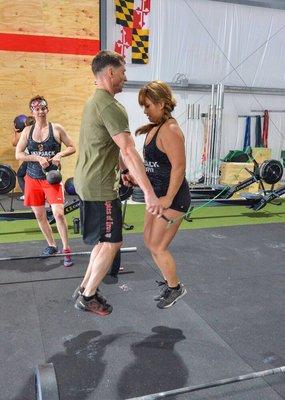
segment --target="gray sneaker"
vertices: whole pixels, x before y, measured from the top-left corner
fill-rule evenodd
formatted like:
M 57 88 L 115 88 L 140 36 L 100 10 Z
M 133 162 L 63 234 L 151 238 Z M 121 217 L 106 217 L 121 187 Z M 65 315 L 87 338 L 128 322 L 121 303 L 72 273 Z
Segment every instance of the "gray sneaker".
M 183 285 L 181 283 L 180 285 L 180 289 L 172 289 L 168 287 L 167 288 L 165 292 L 164 297 L 157 303 L 157 307 L 162 309 L 170 307 L 175 304 L 177 300 L 181 299 L 187 292 L 187 291 Z
M 166 291 L 168 287 L 166 281 L 156 281 L 156 283 L 157 283 L 160 290 L 159 294 L 157 294 L 154 298 L 155 301 L 158 301 L 162 299 L 163 298 Z
M 47 246 L 42 252 L 42 256 L 48 256 L 56 254 L 59 252 L 57 246 Z

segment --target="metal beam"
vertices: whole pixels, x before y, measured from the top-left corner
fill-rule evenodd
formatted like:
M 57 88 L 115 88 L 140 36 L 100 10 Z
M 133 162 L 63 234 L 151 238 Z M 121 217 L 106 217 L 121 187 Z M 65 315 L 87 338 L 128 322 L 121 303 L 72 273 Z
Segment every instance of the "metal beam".
M 274 95 L 285 96 L 285 89 L 281 88 L 252 87 L 242 86 L 233 86 L 225 85 L 225 92 L 228 93 L 247 94 L 270 95 Z M 211 92 L 211 85 L 205 84 L 193 84 L 181 85 L 176 83 L 168 82 L 168 84 L 173 90 L 180 91 L 184 91 L 207 92 Z M 125 88 L 135 89 L 139 89 L 143 86 L 149 82 L 141 81 L 127 81 L 125 84 Z
M 107 48 L 107 5 L 106 0 L 100 0 L 99 3 L 100 24 L 99 32 L 100 38 L 100 49 L 102 50 L 106 50 Z
M 244 5 L 260 7 L 276 9 L 285 10 L 285 4 L 284 0 L 269 0 L 271 1 L 265 0 L 210 0 L 212 1 L 228 3 L 232 3 Z

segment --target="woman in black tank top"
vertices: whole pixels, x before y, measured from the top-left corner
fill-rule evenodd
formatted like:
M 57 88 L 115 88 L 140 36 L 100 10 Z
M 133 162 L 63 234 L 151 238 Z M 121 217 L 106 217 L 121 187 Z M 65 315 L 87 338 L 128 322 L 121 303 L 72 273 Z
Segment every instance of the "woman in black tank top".
M 51 228 L 48 220 L 45 208 L 45 203 L 47 200 L 51 207 L 62 243 L 64 256 L 64 266 L 69 267 L 73 264 L 70 253 L 71 253 L 68 240 L 68 229 L 64 214 L 64 197 L 62 184 L 51 184 L 46 180 L 46 176 L 42 168 L 47 168 L 50 164 L 59 165 L 61 158 L 72 154 L 76 151 L 72 140 L 61 125 L 49 123 L 47 119 L 48 110 L 48 104 L 46 100 L 43 96 L 35 96 L 30 100 L 29 105 L 30 109 L 35 121 L 31 128 L 26 127 L 22 133 L 16 148 L 16 158 L 27 163 L 27 172 L 25 178 L 25 194 L 24 205 L 31 208 L 35 215 L 40 228 L 47 242 L 47 247 L 43 250 L 42 255 L 49 256 L 58 252 L 58 248 Z M 67 147 L 61 151 L 61 143 Z
M 151 124 L 140 127 L 135 134 L 146 134 L 145 142 L 143 151 L 146 173 L 165 210 L 164 215 L 169 219 L 177 221 L 169 227 L 165 220 L 146 212 L 145 218 L 144 241 L 150 251 L 155 262 L 162 274 L 164 281 L 159 283 L 161 287 L 161 292 L 155 299 L 159 308 L 167 308 L 171 306 L 186 294 L 186 288 L 181 284 L 177 274 L 175 261 L 167 248 L 177 232 L 183 216 L 188 210 L 190 205 L 190 192 L 185 176 L 186 160 L 185 155 L 184 136 L 176 120 L 170 115 L 176 104 L 169 86 L 163 82 L 153 81 L 142 88 L 139 93 L 139 103 L 143 108 Z

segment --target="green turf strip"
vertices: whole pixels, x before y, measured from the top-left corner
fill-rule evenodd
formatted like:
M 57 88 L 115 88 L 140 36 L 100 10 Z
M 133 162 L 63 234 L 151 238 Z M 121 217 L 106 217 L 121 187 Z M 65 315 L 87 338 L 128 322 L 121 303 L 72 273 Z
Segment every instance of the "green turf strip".
M 276 205 L 270 204 L 258 212 L 253 211 L 243 206 L 236 206 L 196 207 L 192 213 L 192 222 L 183 221 L 181 225 L 180 229 L 190 229 L 209 228 L 225 226 L 246 225 L 273 223 L 285 223 L 285 201 L 280 205 Z M 44 239 L 35 220 L 22 221 L 18 221 L 0 221 L 0 243 L 5 243 L 40 240 Z M 135 233 L 139 233 L 143 231 L 143 224 L 145 207 L 143 204 L 135 205 L 128 205 L 125 219 L 128 224 L 134 225 L 134 229 L 129 231 L 124 230 L 124 234 Z M 74 217 L 79 217 L 79 211 L 77 210 L 66 216 L 69 228 L 69 237 L 72 238 L 80 237 L 80 234 L 74 234 L 72 221 Z M 55 224 L 51 227 L 55 233 L 56 239 L 59 239 Z

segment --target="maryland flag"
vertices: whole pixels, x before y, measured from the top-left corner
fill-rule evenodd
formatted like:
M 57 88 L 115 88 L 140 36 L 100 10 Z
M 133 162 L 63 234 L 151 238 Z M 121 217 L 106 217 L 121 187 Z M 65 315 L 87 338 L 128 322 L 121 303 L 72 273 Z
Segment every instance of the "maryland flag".
M 118 39 L 115 43 L 115 51 L 124 56 L 126 62 L 140 64 L 144 64 L 148 63 L 149 33 L 149 26 L 150 0 L 114 0 L 116 12 L 116 21 L 117 35 Z
M 116 24 L 126 27 L 131 27 L 132 29 L 133 23 L 133 18 L 134 0 L 128 0 L 130 1 L 124 0 L 115 0 L 116 16 Z
M 149 34 L 149 30 L 147 29 L 133 29 L 132 38 L 132 63 L 135 63 L 144 64 L 148 63 L 148 50 Z

